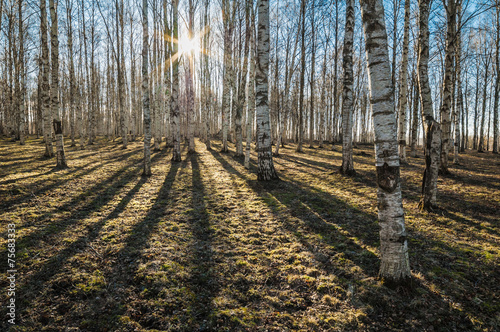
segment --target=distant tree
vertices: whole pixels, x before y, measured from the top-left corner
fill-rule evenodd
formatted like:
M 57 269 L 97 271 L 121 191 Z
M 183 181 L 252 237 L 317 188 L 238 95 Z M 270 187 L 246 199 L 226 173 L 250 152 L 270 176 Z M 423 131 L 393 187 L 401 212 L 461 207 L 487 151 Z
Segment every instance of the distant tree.
M 353 159 L 352 135 L 354 110 L 353 89 L 353 51 L 355 15 L 354 14 L 354 0 L 346 0 L 346 17 L 344 41 L 343 60 L 344 77 L 343 82 L 343 88 L 342 123 L 342 164 L 340 170 L 341 174 L 351 176 L 355 174 Z
M 74 61 L 73 34 L 73 22 L 72 18 L 73 14 L 73 2 L 69 0 L 66 0 L 65 5 L 66 5 L 67 27 L 68 48 L 69 64 L 69 78 L 70 90 L 69 97 L 70 119 L 70 125 L 71 147 L 76 146 L 75 136 L 75 104 L 76 86 L 76 82 Z
M 305 79 L 306 63 L 305 28 L 305 24 L 306 4 L 307 0 L 301 0 L 301 10 L 300 14 L 301 20 L 300 28 L 301 34 L 301 66 L 300 75 L 299 82 L 300 80 L 299 95 L 298 134 L 298 139 L 296 151 L 298 152 L 302 152 L 303 139 L 304 131 L 303 127 L 304 125 L 304 93 Z
M 181 161 L 180 140 L 180 129 L 179 106 L 179 55 L 178 48 L 179 50 L 178 41 L 178 0 L 172 0 L 173 12 L 172 40 L 173 38 L 172 47 L 172 90 L 170 107 L 171 105 L 171 116 L 173 136 L 173 152 L 172 161 L 177 162 Z
M 148 75 L 149 47 L 148 41 L 149 37 L 148 30 L 149 29 L 148 22 L 148 0 L 143 0 L 142 9 L 143 38 L 142 61 L 142 87 L 143 111 L 144 133 L 144 157 L 143 176 L 151 176 L 151 125 L 150 104 Z
M 250 37 L 251 30 L 250 29 L 250 8 L 253 4 L 251 2 L 247 1 L 245 5 L 245 28 L 244 47 L 242 55 L 243 61 L 241 72 L 242 73 L 239 82 L 238 92 L 238 96 L 234 100 L 236 113 L 235 116 L 236 156 L 243 156 L 243 137 L 242 122 L 243 110 L 245 99 L 245 88 L 247 84 L 247 77 L 248 57 Z
M 495 59 L 496 75 L 494 100 L 493 111 L 493 153 L 496 154 L 499 152 L 499 110 L 500 80 L 500 0 L 495 0 L 496 27 L 495 46 L 496 46 Z
M 222 152 L 228 152 L 228 139 L 229 123 L 231 99 L 231 91 L 233 90 L 234 80 L 234 74 L 232 54 L 233 44 L 234 14 L 236 6 L 235 5 L 234 0 L 222 0 L 222 11 L 224 31 L 224 71 L 223 80 L 222 113 L 222 131 L 223 135 L 222 142 Z
M 408 77 L 407 73 L 408 61 L 409 35 L 410 13 L 410 0 L 405 0 L 404 28 L 403 47 L 403 53 L 401 63 L 401 68 L 400 77 L 401 79 L 399 95 L 399 132 L 398 136 L 399 146 L 399 155 L 402 163 L 406 163 L 406 115 L 407 111 L 408 89 Z
M 441 139 L 441 131 L 439 123 L 434 119 L 431 92 L 428 74 L 429 50 L 429 28 L 428 24 L 429 20 L 430 0 L 419 0 L 419 33 L 418 42 L 419 46 L 418 63 L 418 78 L 423 121 L 425 125 L 425 167 L 422 188 L 422 198 L 419 205 L 420 209 L 430 210 L 436 206 L 437 182 L 440 161 Z
M 41 25 L 40 29 L 41 33 L 41 47 L 42 49 L 40 61 L 43 69 L 42 74 L 41 94 L 42 98 L 42 109 L 44 125 L 43 130 L 44 133 L 45 149 L 44 157 L 53 157 L 52 135 L 51 128 L 51 108 L 50 93 L 49 72 L 50 70 L 49 61 L 47 33 L 47 19 L 46 0 L 40 0 L 41 21 Z
M 248 72 L 249 77 L 247 87 L 248 92 L 247 97 L 247 111 L 246 136 L 245 155 L 244 164 L 245 168 L 249 169 L 250 159 L 250 154 L 252 138 L 253 128 L 254 128 L 253 121 L 255 113 L 256 99 L 255 93 L 256 73 L 256 54 L 255 11 L 252 5 L 251 12 L 251 32 L 249 38 L 249 52 L 248 56 L 250 60 L 249 73 Z
M 52 78 L 51 87 L 51 107 L 54 118 L 53 122 L 54 126 L 54 130 L 56 137 L 56 150 L 57 162 L 56 167 L 61 168 L 66 168 L 67 166 L 64 149 L 63 132 L 62 124 L 59 107 L 60 107 L 59 92 L 59 49 L 58 26 L 58 18 L 56 5 L 54 0 L 49 0 L 50 13 L 51 19 L 51 55 L 52 69 L 51 80 Z

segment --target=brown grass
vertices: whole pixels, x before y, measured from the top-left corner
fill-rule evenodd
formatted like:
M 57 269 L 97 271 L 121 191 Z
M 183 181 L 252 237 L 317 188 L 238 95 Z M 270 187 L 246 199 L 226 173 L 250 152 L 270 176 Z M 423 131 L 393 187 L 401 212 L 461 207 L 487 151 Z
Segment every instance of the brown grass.
M 183 162 L 170 164 L 170 151 L 153 152 L 152 177 L 142 178 L 142 142 L 135 142 L 125 151 L 114 143 L 102 141 L 84 151 L 66 147 L 69 169 L 54 170 L 55 161 L 41 158 L 44 147 L 40 140 L 29 139 L 26 146 L 2 140 L 0 146 L 1 271 L 0 298 L 3 304 L 7 298 L 5 272 L 7 268 L 7 223 L 15 222 L 17 231 L 17 323 L 12 331 L 65 331 L 69 328 L 82 331 L 292 331 L 434 330 L 441 331 L 495 331 L 500 329 L 500 274 L 499 261 L 500 157 L 469 152 L 461 156 L 461 165 L 451 165 L 452 175 L 439 180 L 439 210 L 429 214 L 417 211 L 423 158 L 409 158 L 409 165 L 402 167 L 402 182 L 413 277 L 413 291 L 389 290 L 377 280 L 379 251 L 373 147 L 361 146 L 355 150 L 356 177 L 343 177 L 336 172 L 341 163 L 341 152 L 324 149 L 306 149 L 298 155 L 290 144 L 274 162 L 282 181 L 262 184 L 256 180 L 256 167 L 246 170 L 241 159 L 219 152 L 221 143 L 215 142 L 213 151 L 208 151 L 197 141 L 197 155 L 183 155 Z M 4 305 L 0 330 L 8 329 Z

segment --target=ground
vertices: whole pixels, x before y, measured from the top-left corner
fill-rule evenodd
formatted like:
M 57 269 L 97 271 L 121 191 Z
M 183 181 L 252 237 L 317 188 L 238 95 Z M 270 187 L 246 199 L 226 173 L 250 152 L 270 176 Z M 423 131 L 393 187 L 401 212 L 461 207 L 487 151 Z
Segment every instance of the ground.
M 401 168 L 403 194 L 413 280 L 411 289 L 389 289 L 378 280 L 379 252 L 374 155 L 372 145 L 354 148 L 355 178 L 344 177 L 336 172 L 341 164 L 340 147 L 324 149 L 304 149 L 304 153 L 296 153 L 294 145 L 287 145 L 274 160 L 281 181 L 272 183 L 257 182 L 254 152 L 250 171 L 244 168 L 242 159 L 220 152 L 220 142 L 213 142 L 213 151 L 207 151 L 201 141 L 196 143 L 197 154 L 188 155 L 184 149 L 182 162 L 170 164 L 171 150 L 152 152 L 152 177 L 141 177 L 143 142 L 132 142 L 124 151 L 119 143 L 100 138 L 97 144 L 82 150 L 65 145 L 69 169 L 55 170 L 55 159 L 43 159 L 44 144 L 31 136 L 24 145 L 0 139 L 0 272 L 0 301 L 7 304 L 7 223 L 14 223 L 16 230 L 16 326 L 8 325 L 5 304 L 1 309 L 0 331 L 25 331 L 401 331 L 500 331 L 500 157 L 487 153 L 467 152 L 461 156 L 460 165 L 450 165 L 452 175 L 439 179 L 438 210 L 430 213 L 417 211 L 423 167 L 422 154 Z

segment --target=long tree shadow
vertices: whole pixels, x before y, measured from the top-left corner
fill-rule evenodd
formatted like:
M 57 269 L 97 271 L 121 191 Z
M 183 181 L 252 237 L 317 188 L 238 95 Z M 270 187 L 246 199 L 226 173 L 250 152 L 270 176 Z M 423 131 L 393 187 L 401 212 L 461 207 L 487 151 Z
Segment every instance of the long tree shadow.
M 368 274 L 376 275 L 374 266 L 378 265 L 376 256 L 372 253 L 367 251 L 351 240 L 337 233 L 339 228 L 346 229 L 355 237 L 370 234 L 379 234 L 374 223 L 377 217 L 365 213 L 333 197 L 323 198 L 316 193 L 302 188 L 284 175 L 281 182 L 274 184 L 265 184 L 252 180 L 237 170 L 224 158 L 217 151 L 210 151 L 214 158 L 218 160 L 229 173 L 237 176 L 246 181 L 249 186 L 268 206 L 277 219 L 282 221 L 284 229 L 294 234 L 298 234 L 299 225 L 289 220 L 278 211 L 276 201 L 288 207 L 292 216 L 300 218 L 302 224 L 314 232 L 320 235 L 322 240 L 334 250 L 345 251 L 355 263 L 361 266 Z M 336 218 L 337 211 L 345 211 L 352 210 L 356 214 L 371 222 L 364 223 L 369 229 L 349 228 L 349 223 Z M 371 236 L 363 241 L 369 245 L 375 245 L 376 237 Z M 315 247 L 307 243 L 299 234 L 299 240 L 309 248 Z M 311 213 L 311 209 L 316 211 L 319 213 Z
M 146 178 L 140 178 L 137 183 L 123 198 L 120 202 L 107 217 L 98 222 L 87 225 L 86 230 L 78 238 L 65 248 L 50 258 L 41 266 L 37 272 L 31 275 L 28 279 L 23 281 L 23 285 L 18 290 L 18 294 L 22 294 L 23 300 L 23 307 L 18 311 L 19 315 L 19 321 L 29 322 L 29 316 L 26 316 L 26 312 L 30 309 L 29 303 L 43 292 L 47 292 L 46 285 L 53 277 L 59 273 L 69 259 L 79 252 L 86 249 L 88 243 L 95 241 L 103 227 L 111 220 L 117 218 L 122 211 L 123 211 L 134 196 L 138 192 L 145 182 Z M 114 192 L 119 187 L 124 185 L 136 177 L 129 177 L 123 176 L 113 179 L 117 180 L 110 184 L 109 191 Z M 63 282 L 53 285 L 51 291 L 56 296 L 62 292 L 68 291 L 73 285 L 68 282 Z M 110 200 L 115 195 L 108 195 L 106 200 L 99 206 L 94 206 L 92 211 L 96 210 Z M 132 174 L 126 173 L 130 176 Z
M 292 179 L 283 176 L 281 183 L 271 186 L 263 187 L 259 182 L 251 180 L 237 170 L 221 155 L 213 150 L 212 154 L 228 172 L 237 176 L 246 181 L 251 188 L 259 195 L 283 224 L 283 228 L 295 234 L 301 228 L 305 225 L 307 230 L 320 235 L 321 240 L 336 252 L 340 252 L 362 269 L 368 275 L 373 277 L 377 275 L 378 258 L 371 252 L 360 246 L 362 244 L 378 248 L 378 227 L 376 223 L 376 216 L 359 210 L 337 199 L 330 194 L 311 187 L 303 183 L 297 183 Z M 425 243 L 426 248 L 420 247 L 423 243 L 411 240 L 412 235 L 410 230 L 410 240 L 411 246 L 419 246 L 419 248 L 410 248 L 410 252 L 414 251 L 411 257 L 415 258 L 415 251 L 426 255 L 419 255 L 419 259 L 411 260 L 412 266 L 419 272 L 427 276 L 432 280 L 432 271 L 427 270 L 428 266 L 435 266 L 434 257 L 451 262 L 456 257 L 467 257 L 471 253 L 461 248 L 454 248 L 441 241 L 426 239 Z M 439 315 L 448 315 L 457 319 L 460 326 L 467 328 L 474 328 L 471 318 L 458 309 L 450 307 L 449 303 L 438 293 L 434 292 L 418 280 L 414 280 L 414 287 L 425 293 L 439 311 Z M 373 290 L 375 296 L 365 299 L 378 308 L 371 313 L 374 319 L 386 310 L 392 310 L 387 303 L 382 303 L 376 299 L 377 289 Z M 352 280 L 353 275 L 341 267 L 324 265 L 327 273 L 333 273 Z M 277 206 L 276 201 L 288 207 L 292 216 L 297 218 L 301 221 L 300 225 L 277 212 Z M 461 301 L 467 309 L 469 314 L 477 310 L 474 304 L 464 298 Z M 304 240 L 303 236 L 298 236 L 299 240 L 314 253 L 316 247 Z M 443 270 L 447 268 L 458 274 L 464 273 L 463 269 L 455 268 L 452 264 L 448 264 Z M 350 236 L 346 237 L 336 235 L 339 229 L 347 231 Z M 499 271 L 492 265 L 487 262 L 485 270 Z M 410 298 L 417 298 L 422 295 L 418 292 L 410 294 Z M 468 280 L 460 280 L 472 288 Z M 405 322 L 396 322 L 401 326 L 405 326 Z M 432 257 L 428 259 L 429 251 L 433 252 Z M 420 237 L 425 237 L 425 234 L 414 234 Z M 443 287 L 447 287 L 449 282 L 444 282 Z M 444 321 L 443 326 L 450 327 Z M 420 315 L 415 311 L 415 318 Z M 394 292 L 394 296 L 400 297 Z
M 137 296 L 144 288 L 155 289 L 159 287 L 158 285 L 151 285 L 152 281 L 138 277 L 138 268 L 142 261 L 143 257 L 143 251 L 146 246 L 151 235 L 155 228 L 166 216 L 163 211 L 165 207 L 173 200 L 171 190 L 174 184 L 178 170 L 187 164 L 186 159 L 180 163 L 172 163 L 169 170 L 153 204 L 144 218 L 133 226 L 124 242 L 123 247 L 116 253 L 110 259 L 120 263 L 106 269 L 105 276 L 115 286 L 110 290 L 112 294 L 118 295 L 105 315 L 102 314 L 100 308 L 93 308 L 89 315 L 94 318 L 93 327 L 96 328 L 106 326 L 114 331 L 121 324 L 120 318 L 127 314 L 127 310 L 133 310 L 137 312 L 135 315 L 136 321 L 144 328 L 157 328 L 164 329 L 162 322 L 157 319 L 153 318 L 146 312 L 147 308 L 129 308 L 130 304 L 122 294 L 135 294 L 132 296 Z M 158 296 L 158 294 L 149 294 L 152 296 Z
M 58 213 L 67 212 L 71 213 L 60 220 L 46 223 L 47 221 L 51 221 L 53 217 L 53 211 L 46 212 L 35 219 L 34 224 L 44 224 L 43 228 L 16 239 L 16 244 L 17 250 L 27 250 L 30 248 L 35 248 L 41 241 L 45 241 L 49 238 L 54 238 L 68 228 L 79 224 L 80 221 L 86 218 L 104 206 L 112 200 L 116 193 L 117 189 L 123 187 L 134 178 L 141 166 L 142 160 L 136 160 L 135 162 L 124 166 L 109 176 L 107 179 L 97 183 L 93 186 L 72 199 L 61 206 L 57 207 Z M 157 154 L 152 157 L 152 162 L 159 158 L 161 154 Z M 6 261 L 0 261 L 0 268 L 5 268 Z M 0 252 L 0 254 L 6 255 L 6 249 Z
M 199 331 L 216 330 L 216 323 L 213 316 L 214 310 L 214 305 L 213 300 L 219 290 L 219 283 L 214 274 L 214 258 L 212 242 L 213 232 L 210 226 L 209 215 L 205 201 L 206 191 L 203 183 L 198 154 L 193 154 L 189 156 L 192 168 L 192 211 L 188 222 L 193 236 L 193 242 L 190 246 L 190 253 L 192 270 L 188 283 L 189 287 L 195 295 L 191 303 L 191 308 L 187 312 L 192 312 L 193 320 L 193 324 L 190 324 L 190 329 Z
M 45 224 L 42 228 L 25 236 L 18 238 L 17 243 L 18 250 L 30 247 L 34 247 L 48 236 L 53 236 L 64 231 L 67 228 L 75 224 L 103 206 L 110 201 L 114 196 L 114 191 L 118 186 L 122 186 L 129 181 L 131 176 L 137 172 L 137 166 L 131 169 L 130 167 L 135 165 L 127 165 L 122 168 L 103 181 L 99 182 L 84 192 L 56 209 L 61 212 L 64 211 L 72 212 L 70 215 L 58 221 L 45 223 L 47 221 L 51 221 L 53 217 L 53 212 L 46 212 L 37 218 L 34 222 L 36 224 L 44 223 Z M 90 201 L 88 197 L 94 197 Z M 83 205 L 82 202 L 88 202 Z M 123 180 L 127 180 L 124 184 Z
M 0 210 L 9 211 L 22 204 L 38 196 L 42 196 L 67 182 L 67 178 L 63 176 L 50 184 L 39 188 L 37 188 L 39 185 L 47 181 L 47 179 L 42 179 L 33 183 L 30 183 L 30 188 L 36 188 L 35 190 L 28 189 L 29 193 L 22 195 L 17 195 L 13 198 L 0 203 Z M 86 166 L 76 168 L 77 172 L 71 174 L 72 181 L 89 174 L 107 164 L 110 164 L 114 162 L 119 162 L 127 159 L 132 155 L 137 153 L 137 151 L 131 151 L 107 160 L 106 164 L 95 161 L 95 166 L 86 169 Z M 72 172 L 71 168 L 68 172 Z

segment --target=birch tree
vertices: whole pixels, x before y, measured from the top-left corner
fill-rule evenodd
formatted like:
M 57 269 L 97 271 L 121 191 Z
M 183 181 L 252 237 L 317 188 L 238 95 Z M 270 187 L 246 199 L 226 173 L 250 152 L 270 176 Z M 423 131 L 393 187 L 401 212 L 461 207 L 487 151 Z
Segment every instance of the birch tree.
M 408 77 L 407 73 L 408 61 L 409 35 L 410 13 L 410 0 L 405 0 L 404 25 L 403 50 L 400 77 L 401 79 L 399 95 L 399 133 L 398 137 L 399 143 L 399 154 L 401 163 L 406 163 L 406 120 L 408 93 Z
M 187 110 L 188 134 L 188 153 L 195 153 L 194 136 L 194 109 L 195 97 L 193 84 L 194 66 L 194 50 L 191 49 L 188 54 L 188 64 L 186 70 L 186 76 Z M 190 42 L 193 38 L 194 18 L 195 7 L 194 6 L 193 0 L 188 0 L 188 38 Z
M 353 95 L 353 52 L 354 30 L 355 19 L 354 14 L 354 0 L 346 0 L 346 17 L 344 41 L 343 60 L 344 77 L 343 82 L 343 94 L 342 117 L 342 130 L 343 134 L 342 141 L 342 165 L 340 169 L 341 174 L 351 176 L 355 174 L 353 162 L 352 134 L 354 110 Z
M 244 47 L 242 55 L 243 59 L 240 82 L 239 85 L 237 98 L 235 100 L 236 105 L 235 106 L 236 113 L 235 116 L 235 125 L 236 147 L 236 156 L 243 156 L 243 142 L 242 123 L 243 109 L 245 98 L 245 90 L 247 79 L 248 53 L 249 49 L 250 33 L 251 33 L 250 26 L 250 9 L 251 3 L 247 2 L 245 5 L 245 32 Z
M 222 12 L 224 28 L 224 74 L 222 110 L 222 123 L 223 129 L 222 152 L 228 152 L 228 138 L 231 97 L 231 93 L 234 82 L 234 74 L 232 54 L 232 37 L 234 25 L 234 16 L 230 12 L 235 9 L 234 0 L 223 0 L 222 3 L 223 8 Z
M 451 133 L 451 109 L 453 97 L 453 79 L 454 67 L 456 28 L 456 0 L 443 0 L 443 5 L 445 8 L 447 16 L 447 30 L 446 39 L 445 62 L 442 97 L 442 102 L 440 111 L 442 134 L 442 142 L 440 166 L 440 172 L 443 174 L 449 174 L 448 163 L 448 156 Z
M 58 18 L 56 5 L 54 0 L 49 0 L 50 13 L 51 19 L 51 60 L 52 64 L 51 83 L 51 110 L 54 117 L 53 123 L 54 125 L 54 130 L 56 138 L 56 153 L 57 161 L 56 168 L 66 168 L 67 166 L 64 148 L 62 123 L 59 112 L 60 103 L 59 98 L 59 50 L 58 27 Z
M 305 24 L 306 0 L 301 0 L 301 25 L 300 29 L 301 33 L 301 59 L 300 84 L 299 100 L 298 129 L 298 141 L 296 151 L 298 152 L 302 152 L 303 139 L 304 131 L 303 127 L 304 125 L 304 95 L 305 75 L 306 63 L 305 59 L 306 55 L 305 38 Z
M 50 93 L 49 72 L 50 70 L 49 61 L 47 33 L 47 19 L 46 0 L 40 0 L 41 22 L 41 44 L 42 52 L 41 56 L 42 76 L 41 92 L 42 98 L 42 109 L 44 121 L 44 131 L 45 150 L 44 157 L 53 157 L 52 135 L 51 130 L 51 106 Z
M 436 206 L 437 182 L 440 161 L 441 141 L 441 129 L 439 123 L 434 119 L 431 92 L 428 74 L 429 52 L 429 26 L 428 28 L 430 5 L 430 0 L 419 0 L 419 33 L 418 42 L 419 46 L 418 53 L 418 78 L 422 116 L 426 131 L 425 136 L 425 168 L 423 177 L 422 192 L 422 198 L 419 204 L 420 209 L 431 210 Z
M 453 113 L 455 135 L 454 138 L 454 158 L 453 160 L 455 164 L 459 164 L 459 153 L 460 133 L 460 129 L 459 125 L 460 117 L 463 112 L 463 102 L 461 70 L 462 48 L 462 36 L 461 32 L 462 18 L 462 1 L 458 0 L 456 12 L 457 18 L 456 38 L 455 45 L 456 48 L 455 53 L 455 81 L 457 97 L 456 104 L 454 108 L 454 115 Z
M 71 147 L 76 146 L 75 135 L 75 106 L 76 84 L 75 70 L 74 66 L 73 41 L 73 30 L 72 17 L 73 1 L 66 0 L 67 22 L 68 53 L 69 59 L 69 66 L 70 92 L 69 96 L 70 118 L 70 125 Z
M 246 169 L 249 169 L 251 145 L 253 128 L 253 122 L 255 111 L 255 85 L 256 79 L 255 75 L 256 69 L 255 62 L 256 64 L 256 58 L 255 27 L 255 12 L 252 5 L 251 25 L 251 32 L 249 38 L 249 56 L 248 54 L 250 60 L 249 73 L 248 72 L 249 77 L 247 87 L 247 110 L 246 137 L 245 154 L 244 165 Z
M 270 47 L 269 38 L 269 0 L 259 0 L 258 5 L 257 44 L 256 85 L 256 110 L 257 132 L 258 173 L 258 179 L 264 181 L 277 180 L 278 176 L 273 165 L 269 115 L 268 90 L 269 54 Z
M 25 145 L 25 99 L 26 92 L 25 81 L 25 63 L 24 40 L 24 27 L 23 14 L 23 0 L 18 0 L 18 24 L 19 42 L 18 67 L 18 96 L 19 126 L 18 126 L 20 145 Z
M 144 176 L 151 176 L 151 120 L 150 108 L 149 87 L 148 72 L 149 50 L 148 40 L 149 36 L 148 31 L 148 0 L 143 0 L 142 9 L 143 38 L 142 59 L 142 84 L 143 114 L 144 136 L 144 150 L 143 173 Z
M 496 26 L 496 48 L 495 57 L 496 73 L 495 88 L 493 110 L 493 153 L 498 154 L 499 150 L 498 146 L 499 142 L 499 113 L 500 85 L 500 0 L 496 0 L 495 2 Z
M 173 138 L 173 152 L 172 161 L 177 162 L 181 161 L 180 140 L 180 129 L 179 106 L 179 70 L 178 37 L 178 0 L 172 0 L 173 12 L 172 39 L 172 89 L 170 107 L 171 105 L 171 114 Z
M 381 263 L 379 275 L 388 285 L 395 284 L 407 284 L 411 277 L 408 254 L 407 236 L 402 201 L 400 175 L 400 162 L 398 153 L 397 132 L 396 120 L 394 112 L 393 85 L 391 81 L 391 68 L 388 54 L 387 35 L 384 18 L 383 0 L 361 0 L 361 8 L 366 47 L 366 54 L 368 65 L 370 96 L 370 103 L 375 133 L 375 147 L 378 193 L 378 202 L 379 210 L 378 215 L 380 227 L 380 241 Z

